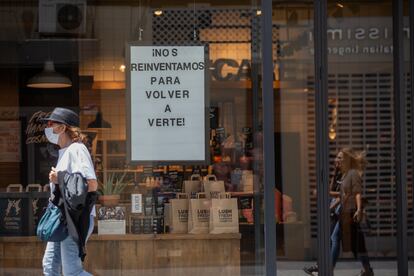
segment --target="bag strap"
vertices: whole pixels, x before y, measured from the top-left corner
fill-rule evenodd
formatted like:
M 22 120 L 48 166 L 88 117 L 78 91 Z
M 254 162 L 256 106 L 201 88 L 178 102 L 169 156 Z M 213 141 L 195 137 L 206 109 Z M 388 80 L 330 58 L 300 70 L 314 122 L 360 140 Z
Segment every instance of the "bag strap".
M 38 191 L 36 192 L 41 192 L 42 190 L 42 186 L 39 184 L 28 184 L 26 187 L 26 192 L 30 192 L 33 189 Z
M 206 180 L 209 181 L 217 181 L 217 177 L 215 175 L 211 174 L 207 175 L 206 176 Z
M 219 195 L 219 199 L 230 199 L 231 197 L 231 193 L 226 193 L 228 192 L 224 193 L 220 193 Z
M 9 184 L 6 189 L 6 192 L 13 192 L 10 190 L 14 189 L 18 189 L 18 192 L 23 192 L 23 188 L 22 184 Z
M 177 199 L 187 199 L 188 198 L 188 194 L 186 193 L 177 193 L 176 196 Z
M 195 180 L 199 180 L 200 182 L 201 178 L 200 174 L 193 174 L 192 176 L 191 174 L 190 180 L 193 180 L 191 181 Z

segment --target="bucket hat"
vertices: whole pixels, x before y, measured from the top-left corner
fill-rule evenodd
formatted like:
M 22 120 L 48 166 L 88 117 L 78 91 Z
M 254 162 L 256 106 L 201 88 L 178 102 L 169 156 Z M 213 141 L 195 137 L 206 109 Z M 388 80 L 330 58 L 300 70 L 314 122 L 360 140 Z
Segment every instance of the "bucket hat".
M 57 122 L 62 123 L 69 126 L 79 127 L 79 116 L 73 111 L 69 109 L 58 107 L 56 107 L 53 111 L 48 117 L 41 119 L 41 120 L 45 122 L 48 121 L 53 121 Z

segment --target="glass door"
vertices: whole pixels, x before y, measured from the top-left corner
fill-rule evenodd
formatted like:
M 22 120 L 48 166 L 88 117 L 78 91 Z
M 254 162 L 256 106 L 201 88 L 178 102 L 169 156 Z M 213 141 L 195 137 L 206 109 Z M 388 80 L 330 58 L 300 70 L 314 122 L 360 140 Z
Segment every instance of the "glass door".
M 297 1 L 289 3 L 282 1 L 272 1 L 273 5 L 272 30 L 273 50 L 273 81 L 275 130 L 274 134 L 275 154 L 275 197 L 277 264 L 278 273 L 282 275 L 286 273 L 303 273 L 303 269 L 310 273 L 316 273 L 317 243 L 317 212 L 316 203 L 317 189 L 316 185 L 315 102 L 314 79 L 314 46 L 313 37 L 314 27 L 313 12 L 314 6 L 312 1 Z
M 338 201 L 340 210 L 339 215 L 331 230 L 331 256 L 335 273 L 345 271 L 356 274 L 361 271 L 368 275 L 384 275 L 388 273 L 397 274 L 397 259 L 399 255 L 397 249 L 397 192 L 395 175 L 396 171 L 396 155 L 395 138 L 394 95 L 393 42 L 393 1 L 381 1 L 373 3 L 368 1 L 349 2 L 328 1 L 327 37 L 328 49 L 328 97 L 329 151 L 330 165 L 337 163 L 339 168 L 334 185 L 339 193 L 330 192 Z

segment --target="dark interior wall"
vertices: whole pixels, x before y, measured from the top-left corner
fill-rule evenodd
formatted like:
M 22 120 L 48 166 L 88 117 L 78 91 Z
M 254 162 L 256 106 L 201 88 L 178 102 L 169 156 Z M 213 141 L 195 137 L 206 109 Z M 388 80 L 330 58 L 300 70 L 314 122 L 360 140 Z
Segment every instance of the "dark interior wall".
M 13 60 L 17 58 L 17 53 L 14 49 L 16 48 L 16 43 L 6 42 L 0 42 L 0 50 L 1 54 L 0 67 L 0 121 L 14 121 L 19 119 L 18 112 L 19 99 L 18 92 L 17 70 L 16 66 L 12 66 Z M 21 162 L 0 162 L 0 189 L 4 188 L 9 184 L 16 183 L 20 183 L 20 172 Z M 3 53 L 7 53 L 7 55 L 3 55 Z
M 40 39 L 23 43 L 19 49 L 20 66 L 19 67 L 19 106 L 79 106 L 79 88 L 78 65 L 78 46 L 76 42 L 71 42 L 68 40 Z M 34 75 L 42 71 L 45 60 L 53 60 L 56 71 L 70 78 L 72 82 L 72 87 L 68 88 L 52 89 L 40 89 L 28 88 L 26 85 L 28 80 Z
M 35 126 L 39 127 L 38 131 L 29 134 L 23 133 L 23 139 L 25 142 L 22 149 L 23 155 L 23 169 L 21 172 L 21 182 L 24 184 L 46 184 L 48 180 L 48 175 L 51 166 L 55 165 L 57 154 L 57 148 L 48 143 L 44 140 L 35 142 L 29 138 L 43 136 L 42 125 L 40 121 L 33 119 L 38 112 L 51 112 L 56 106 L 69 108 L 79 112 L 79 91 L 78 62 L 78 46 L 76 42 L 65 39 L 51 39 L 53 38 L 28 41 L 20 45 L 19 49 L 18 84 L 18 93 L 20 116 L 25 129 Z M 56 72 L 70 78 L 72 82 L 72 86 L 68 88 L 50 89 L 39 89 L 27 87 L 27 83 L 30 78 L 36 74 L 42 72 L 45 60 L 50 60 L 54 63 Z

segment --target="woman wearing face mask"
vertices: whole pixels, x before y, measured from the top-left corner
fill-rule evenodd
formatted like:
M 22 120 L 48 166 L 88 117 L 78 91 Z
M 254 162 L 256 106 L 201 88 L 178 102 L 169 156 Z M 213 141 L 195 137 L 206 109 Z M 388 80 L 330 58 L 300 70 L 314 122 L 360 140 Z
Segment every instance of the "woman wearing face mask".
M 96 192 L 98 185 L 90 154 L 83 142 L 85 138 L 79 127 L 79 118 L 77 114 L 69 109 L 61 108 L 55 108 L 49 117 L 43 120 L 47 122 L 47 128 L 45 128 L 45 134 L 50 143 L 56 144 L 60 147 L 58 161 L 56 167 L 52 167 L 49 176 L 52 193 L 57 188 L 58 180 L 57 176 L 59 171 L 65 171 L 69 173 L 79 173 L 87 180 L 88 190 L 88 195 Z M 78 244 L 69 234 L 66 239 L 60 242 L 48 242 L 43 259 L 43 271 L 44 275 L 61 275 L 62 270 L 64 275 L 80 275 L 85 276 L 91 274 L 83 270 L 81 258 L 79 256 L 79 249 Z M 95 213 L 95 208 L 93 207 L 90 213 L 89 226 L 87 237 L 92 233 Z

